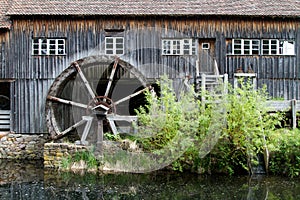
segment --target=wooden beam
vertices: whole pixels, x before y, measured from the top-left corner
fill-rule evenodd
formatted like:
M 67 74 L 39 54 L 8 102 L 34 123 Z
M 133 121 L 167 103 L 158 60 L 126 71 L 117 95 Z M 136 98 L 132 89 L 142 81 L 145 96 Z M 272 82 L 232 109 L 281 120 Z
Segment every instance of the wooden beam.
M 291 106 L 292 120 L 292 128 L 295 129 L 297 125 L 297 120 L 296 116 L 297 112 L 296 108 L 297 102 L 294 98 L 292 101 L 291 99 Z
M 110 75 L 108 84 L 105 92 L 104 96 L 108 96 L 111 86 L 114 76 L 114 74 L 115 74 L 118 63 L 118 58 L 116 58 L 113 66 L 112 71 Z
M 61 134 L 57 135 L 55 139 L 58 139 L 64 136 L 68 133 L 75 129 L 76 128 L 80 126 L 86 122 L 86 120 L 82 120 L 73 125 L 61 132 Z
M 92 98 L 96 101 L 97 101 L 96 98 L 95 92 L 92 89 L 90 85 L 82 71 L 78 63 L 76 62 L 73 63 L 73 64 L 75 67 L 83 82 Z
M 69 100 L 62 99 L 57 97 L 55 97 L 48 95 L 47 98 L 49 100 L 55 101 L 66 104 L 74 106 L 83 108 L 85 109 L 89 107 L 90 108 L 92 107 L 81 103 L 74 102 Z
M 149 89 L 149 87 L 147 87 L 130 95 L 128 95 L 128 96 L 121 99 L 115 102 L 114 104 L 117 105 L 125 101 L 129 100 L 129 99 L 138 95 Z

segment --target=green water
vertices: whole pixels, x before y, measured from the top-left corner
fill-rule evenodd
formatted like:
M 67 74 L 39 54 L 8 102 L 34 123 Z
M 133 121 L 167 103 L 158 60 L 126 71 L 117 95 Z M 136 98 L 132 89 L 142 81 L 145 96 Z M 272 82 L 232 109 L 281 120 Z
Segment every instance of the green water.
M 0 199 L 24 199 L 28 200 L 41 199 L 61 200 L 70 199 L 74 200 L 81 199 L 85 200 L 100 199 L 185 199 L 260 199 L 290 199 L 300 199 L 300 179 L 259 175 L 255 176 L 235 176 L 231 177 L 218 175 L 219 176 L 211 176 L 182 173 L 172 173 L 164 171 L 156 172 L 148 174 L 87 174 L 61 173 L 54 171 L 44 170 L 41 163 L 15 163 L 9 164 L 0 162 L 1 171 L 0 174 Z

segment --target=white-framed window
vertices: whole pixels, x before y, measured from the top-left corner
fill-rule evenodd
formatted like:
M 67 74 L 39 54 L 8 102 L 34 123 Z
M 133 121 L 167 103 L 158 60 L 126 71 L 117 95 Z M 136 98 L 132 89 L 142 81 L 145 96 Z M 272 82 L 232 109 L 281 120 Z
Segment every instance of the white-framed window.
M 32 41 L 32 55 L 65 55 L 65 39 L 61 38 L 34 38 Z
M 282 55 L 295 55 L 295 41 L 287 40 L 280 40 L 279 43 L 279 54 Z
M 232 55 L 295 55 L 295 42 L 294 40 L 274 39 L 260 39 L 262 40 L 256 39 L 232 39 Z
M 207 49 L 205 50 L 210 49 L 210 43 L 202 43 L 202 49 Z
M 260 52 L 260 40 L 254 39 L 233 39 L 232 42 L 233 50 L 233 54 L 236 55 L 258 55 Z
M 105 37 L 105 54 L 108 55 L 123 55 L 124 53 L 124 38 L 122 37 Z
M 263 39 L 262 42 L 262 54 L 265 55 L 278 55 L 279 53 L 279 40 L 275 39 Z
M 196 53 L 196 49 L 195 40 L 191 39 L 163 39 L 162 42 L 162 55 L 195 55 Z
M 287 40 L 271 39 L 263 39 L 262 42 L 262 55 L 295 55 L 295 41 L 291 40 Z

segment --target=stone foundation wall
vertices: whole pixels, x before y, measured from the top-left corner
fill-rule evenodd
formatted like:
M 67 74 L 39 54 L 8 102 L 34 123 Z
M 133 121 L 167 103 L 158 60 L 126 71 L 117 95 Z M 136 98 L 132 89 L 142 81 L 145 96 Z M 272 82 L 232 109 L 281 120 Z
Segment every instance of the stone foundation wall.
M 20 134 L 8 133 L 6 134 L 0 134 L 0 158 L 3 159 L 23 159 L 32 160 L 43 159 L 43 151 L 45 140 L 44 136 L 42 135 L 26 135 Z
M 87 151 L 87 147 L 73 144 L 67 143 L 45 143 L 44 148 L 44 167 L 47 168 L 59 168 L 61 164 L 61 160 L 65 157 L 66 158 L 70 155 L 75 155 L 76 152 L 81 151 Z

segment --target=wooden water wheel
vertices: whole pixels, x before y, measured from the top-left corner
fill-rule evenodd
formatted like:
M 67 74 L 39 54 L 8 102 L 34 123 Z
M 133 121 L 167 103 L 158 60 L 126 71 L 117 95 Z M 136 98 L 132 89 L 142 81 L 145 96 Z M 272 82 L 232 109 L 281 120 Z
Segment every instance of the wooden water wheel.
M 102 142 L 104 132 L 109 131 L 115 134 L 122 132 L 133 132 L 132 122 L 137 120 L 137 116 L 135 116 L 134 110 L 145 103 L 143 92 L 151 87 L 146 78 L 133 66 L 122 59 L 108 56 L 92 56 L 74 62 L 57 77 L 50 88 L 47 96 L 46 105 L 46 112 L 47 126 L 52 139 L 56 140 L 76 131 L 80 138 L 80 142 L 83 144 L 98 142 Z

